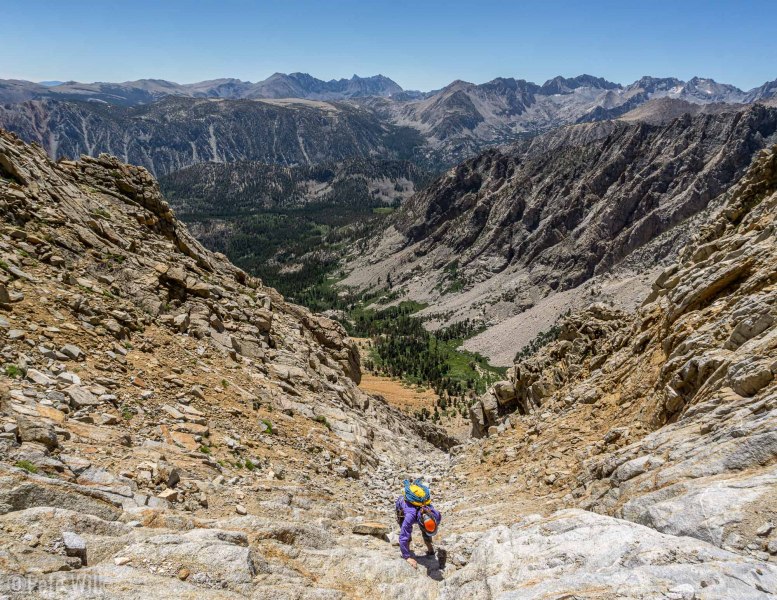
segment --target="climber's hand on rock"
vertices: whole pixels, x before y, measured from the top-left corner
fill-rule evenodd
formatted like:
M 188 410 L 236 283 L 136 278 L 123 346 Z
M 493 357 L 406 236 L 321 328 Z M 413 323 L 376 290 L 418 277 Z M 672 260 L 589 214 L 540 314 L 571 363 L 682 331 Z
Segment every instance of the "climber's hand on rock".
M 417 562 L 414 558 L 410 557 L 409 556 L 406 560 L 409 565 L 415 569 L 417 569 Z

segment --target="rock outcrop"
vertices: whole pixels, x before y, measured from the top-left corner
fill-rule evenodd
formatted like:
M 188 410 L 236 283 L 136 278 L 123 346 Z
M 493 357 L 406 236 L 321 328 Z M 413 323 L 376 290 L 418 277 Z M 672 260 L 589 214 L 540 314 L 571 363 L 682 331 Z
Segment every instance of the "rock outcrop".
M 680 253 L 679 260 L 656 279 L 651 293 L 634 316 L 596 305 L 563 319 L 557 339 L 513 367 L 510 380 L 497 385 L 472 408 L 475 435 L 493 434 L 493 443 L 505 451 L 488 450 L 509 464 L 521 457 L 522 464 L 510 477 L 545 486 L 549 495 L 558 494 L 563 503 L 626 519 L 668 534 L 696 538 L 726 550 L 766 561 L 774 554 L 773 528 L 777 487 L 777 326 L 777 149 L 762 150 L 744 179 L 725 196 L 725 202 Z
M 505 430 L 507 416 L 517 411 L 521 415 L 528 415 L 540 411 L 547 398 L 586 371 L 581 370 L 584 365 L 592 370 L 600 367 L 611 353 L 621 348 L 626 333 L 624 329 L 625 314 L 602 304 L 593 304 L 586 309 L 563 319 L 558 328 L 557 341 L 547 349 L 515 364 L 510 373 L 510 380 L 497 382 L 470 407 L 470 419 L 473 437 L 485 437 L 493 427 L 499 433 Z M 592 385 L 585 384 L 573 390 L 565 400 L 568 404 L 594 404 L 603 393 Z

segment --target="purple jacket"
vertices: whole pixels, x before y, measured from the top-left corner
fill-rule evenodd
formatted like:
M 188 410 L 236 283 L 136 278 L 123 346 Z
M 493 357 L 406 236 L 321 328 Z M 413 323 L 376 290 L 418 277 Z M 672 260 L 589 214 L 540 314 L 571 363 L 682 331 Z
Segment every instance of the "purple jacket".
M 419 508 L 408 503 L 404 496 L 400 496 L 395 503 L 396 512 L 398 521 L 401 519 L 401 528 L 399 538 L 399 542 L 402 558 L 405 559 L 412 556 L 409 547 L 412 537 L 412 531 L 414 523 L 418 523 L 420 529 L 421 525 L 418 521 Z M 439 524 L 441 521 L 441 515 L 431 504 L 427 506 Z

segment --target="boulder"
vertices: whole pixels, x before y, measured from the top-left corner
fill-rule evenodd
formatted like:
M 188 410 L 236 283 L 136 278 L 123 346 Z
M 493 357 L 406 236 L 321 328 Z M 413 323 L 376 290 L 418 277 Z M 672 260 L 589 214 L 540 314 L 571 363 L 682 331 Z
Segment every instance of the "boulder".
M 85 388 L 74 384 L 64 390 L 65 394 L 69 397 L 71 406 L 76 410 L 101 405 L 103 401 L 101 401 Z
M 179 494 L 177 490 L 171 489 L 166 489 L 158 494 L 158 498 L 170 502 L 175 502 L 178 500 Z
M 58 447 L 58 439 L 53 424 L 43 419 L 37 419 L 19 414 L 17 418 L 19 437 L 23 442 L 32 442 L 39 443 L 46 447 L 49 451 Z
M 55 380 L 43 373 L 35 369 L 27 369 L 26 377 L 31 381 L 39 385 L 50 386 L 54 384 Z
M 72 344 L 67 344 L 60 349 L 61 353 L 70 359 L 75 361 L 79 361 L 85 359 L 85 354 L 79 347 Z
M 386 540 L 390 529 L 382 523 L 374 522 L 367 522 L 354 525 L 351 532 L 358 535 L 367 535 L 375 537 L 382 540 Z
M 206 581 L 212 586 L 220 588 L 225 595 L 227 591 L 239 592 L 249 594 L 254 577 L 261 572 L 267 572 L 266 566 L 258 553 L 250 547 L 245 533 L 213 529 L 195 529 L 184 533 L 165 533 L 155 536 L 150 536 L 143 540 L 129 545 L 121 551 L 122 557 L 128 558 L 133 564 L 142 565 L 145 570 L 156 571 L 168 564 L 176 564 L 176 573 L 184 568 L 193 574 L 190 578 Z
M 506 381 L 500 381 L 493 384 L 492 388 L 495 395 L 500 406 L 504 408 L 509 408 L 516 399 L 516 391 L 512 382 Z
M 91 515 L 107 520 L 116 520 L 121 513 L 121 503 L 102 492 L 82 486 L 44 477 L 28 475 L 24 478 L 0 477 L 0 515 L 35 507 L 54 507 L 71 510 L 82 514 Z
M 153 476 L 155 483 L 162 484 L 169 488 L 174 488 L 179 483 L 181 478 L 179 469 L 170 463 L 163 461 L 158 461 L 155 465 Z
M 62 533 L 63 542 L 67 556 L 80 558 L 81 564 L 85 566 L 87 565 L 87 546 L 85 541 L 82 537 L 75 533 L 66 531 Z
M 753 358 L 748 358 L 741 362 L 731 366 L 729 369 L 728 376 L 731 386 L 735 392 L 743 396 L 753 396 L 759 391 L 771 382 L 774 377 L 770 367 L 766 362 L 758 361 Z

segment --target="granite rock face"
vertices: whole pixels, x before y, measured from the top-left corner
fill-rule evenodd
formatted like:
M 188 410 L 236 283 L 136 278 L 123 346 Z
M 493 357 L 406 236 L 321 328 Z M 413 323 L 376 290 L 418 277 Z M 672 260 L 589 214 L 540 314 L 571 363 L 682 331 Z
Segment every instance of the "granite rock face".
M 757 562 L 688 538 L 667 536 L 650 529 L 577 510 L 566 510 L 543 519 L 536 515 L 527 517 L 522 524 L 492 529 L 476 543 L 467 565 L 445 582 L 444 598 L 555 598 L 567 596 L 589 598 L 740 598 L 768 598 L 777 584 L 777 570 L 773 566 L 761 567 Z

